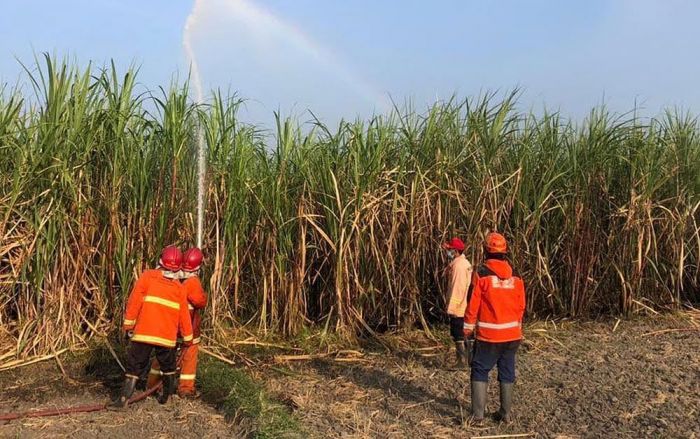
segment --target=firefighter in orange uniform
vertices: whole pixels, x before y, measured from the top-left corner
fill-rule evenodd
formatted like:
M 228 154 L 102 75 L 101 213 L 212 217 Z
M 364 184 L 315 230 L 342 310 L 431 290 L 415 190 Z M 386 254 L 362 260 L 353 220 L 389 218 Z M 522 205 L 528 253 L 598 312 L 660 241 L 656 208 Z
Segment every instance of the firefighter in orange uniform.
M 178 390 L 178 395 L 182 397 L 195 397 L 195 383 L 200 337 L 201 310 L 206 306 L 207 298 L 197 274 L 201 266 L 204 254 L 197 248 L 191 248 L 185 252 L 180 276 L 187 295 L 188 308 L 193 330 L 193 339 L 191 345 L 183 349 L 182 360 Z M 161 373 L 158 360 L 154 359 L 149 375 L 147 387 L 151 388 L 158 383 Z
M 178 392 L 181 397 L 191 397 L 195 395 L 195 388 L 194 386 L 196 375 L 200 338 L 201 312 L 206 305 L 207 301 L 207 297 L 204 291 L 198 275 L 199 270 L 203 259 L 203 255 L 199 248 L 194 247 L 185 252 L 182 269 L 183 273 L 183 284 L 187 293 L 187 297 L 193 329 L 193 340 L 192 345 L 187 348 L 183 356 Z
M 179 249 L 172 246 L 163 249 L 157 270 L 146 270 L 138 279 L 128 298 L 123 327 L 130 340 L 127 356 L 126 375 L 119 397 L 112 406 L 119 408 L 125 407 L 133 393 L 139 376 L 143 374 L 148 366 L 151 352 L 155 350 L 155 355 L 162 367 L 164 380 L 164 386 L 158 400 L 162 404 L 166 403 L 169 397 L 175 391 L 176 354 L 177 333 L 181 334 L 185 343 L 191 343 L 193 338 L 192 329 L 184 288 L 178 279 L 178 272 L 181 267 L 183 256 Z
M 471 396 L 473 421 L 479 422 L 483 420 L 487 396 L 488 374 L 495 365 L 498 369 L 498 379 L 500 386 L 500 408 L 496 415 L 497 420 L 506 422 L 510 420 L 515 372 L 516 354 L 522 339 L 522 321 L 525 309 L 525 290 L 523 280 L 515 274 L 506 258 L 507 246 L 506 239 L 499 233 L 490 233 L 484 242 L 485 261 L 474 273 L 472 294 L 465 314 L 464 333 L 466 338 L 476 337 L 474 355 L 471 366 Z

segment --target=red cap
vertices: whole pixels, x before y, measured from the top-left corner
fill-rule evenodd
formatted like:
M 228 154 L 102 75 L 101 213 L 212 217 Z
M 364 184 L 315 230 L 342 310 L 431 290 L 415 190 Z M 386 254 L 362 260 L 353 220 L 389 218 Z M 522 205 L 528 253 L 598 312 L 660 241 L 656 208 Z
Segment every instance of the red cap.
M 182 263 L 183 256 L 180 250 L 175 246 L 169 246 L 164 248 L 161 254 L 159 264 L 168 270 L 173 271 L 179 271 Z
M 461 251 L 464 251 L 465 247 L 465 245 L 461 239 L 457 238 L 452 238 L 449 242 L 443 243 L 442 247 L 445 249 L 449 249 Z
M 184 255 L 183 259 L 182 270 L 189 272 L 193 272 L 199 269 L 201 265 L 203 258 L 203 252 L 198 248 L 194 247 L 187 250 Z
M 507 253 L 507 242 L 504 236 L 496 232 L 488 233 L 484 243 L 484 247 L 488 253 Z

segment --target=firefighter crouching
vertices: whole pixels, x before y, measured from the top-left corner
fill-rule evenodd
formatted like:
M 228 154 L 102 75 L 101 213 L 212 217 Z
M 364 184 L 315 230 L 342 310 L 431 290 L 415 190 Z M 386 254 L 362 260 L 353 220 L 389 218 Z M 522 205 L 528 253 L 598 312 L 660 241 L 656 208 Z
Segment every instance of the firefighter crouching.
M 448 303 L 447 312 L 450 322 L 450 333 L 455 344 L 456 352 L 456 368 L 465 368 L 468 363 L 468 353 L 465 347 L 465 340 L 463 332 L 464 317 L 467 306 L 468 296 L 468 292 L 472 276 L 472 266 L 463 253 L 465 249 L 465 244 L 458 238 L 454 238 L 441 246 L 446 250 L 449 262 L 446 272 L 448 283 Z
M 184 253 L 182 268 L 179 276 L 187 294 L 188 309 L 192 324 L 193 336 L 192 345 L 183 348 L 181 369 L 179 378 L 178 395 L 182 397 L 195 397 L 195 384 L 200 338 L 201 310 L 206 306 L 207 298 L 200 281 L 198 274 L 203 258 L 202 252 L 197 248 L 191 248 Z M 160 381 L 161 373 L 157 357 L 153 362 L 148 378 L 147 387 L 151 388 Z
M 127 355 L 126 374 L 119 398 L 111 406 L 121 408 L 125 407 L 133 393 L 138 379 L 147 370 L 150 360 L 150 355 L 153 350 L 163 372 L 164 385 L 158 400 L 161 404 L 165 404 L 174 390 L 176 367 L 176 344 L 178 332 L 182 335 L 184 343 L 189 344 L 193 339 L 191 322 L 184 287 L 178 280 L 178 272 L 181 267 L 183 256 L 179 249 L 171 246 L 163 249 L 157 269 L 144 271 L 136 282 L 128 298 L 123 327 L 130 339 Z
M 487 397 L 488 375 L 492 368 L 497 365 L 500 388 L 500 408 L 496 415 L 497 420 L 505 422 L 510 421 L 515 373 L 516 353 L 522 339 L 522 321 L 525 308 L 525 290 L 523 280 L 513 273 L 512 267 L 506 259 L 507 245 L 506 239 L 498 233 L 491 233 L 486 238 L 484 245 L 485 261 L 476 271 L 473 281 L 473 289 L 466 313 L 464 325 L 464 335 L 468 338 L 475 336 L 475 351 L 471 366 L 471 396 L 473 420 L 478 423 L 483 420 Z

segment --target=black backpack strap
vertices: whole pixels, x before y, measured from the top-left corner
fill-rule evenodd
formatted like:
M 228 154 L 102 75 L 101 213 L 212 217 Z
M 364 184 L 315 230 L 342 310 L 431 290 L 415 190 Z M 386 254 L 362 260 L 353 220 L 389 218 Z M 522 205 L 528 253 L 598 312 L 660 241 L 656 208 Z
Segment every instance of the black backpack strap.
M 488 276 L 497 275 L 493 271 L 481 263 L 477 268 L 476 273 L 479 278 Z M 467 302 L 470 302 L 474 286 L 474 277 L 468 289 L 467 298 Z
M 477 269 L 477 274 L 480 276 L 478 277 L 496 276 L 496 273 L 494 272 L 484 264 L 481 264 Z

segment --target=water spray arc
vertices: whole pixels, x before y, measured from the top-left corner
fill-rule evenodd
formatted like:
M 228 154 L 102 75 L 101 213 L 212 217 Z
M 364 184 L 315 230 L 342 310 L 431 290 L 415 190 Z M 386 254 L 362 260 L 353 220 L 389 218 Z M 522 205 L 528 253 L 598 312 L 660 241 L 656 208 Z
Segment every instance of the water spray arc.
M 388 98 L 366 79 L 359 75 L 337 56 L 337 52 L 332 47 L 327 47 L 309 35 L 296 25 L 253 1 L 247 0 L 219 0 L 218 3 L 220 7 L 225 9 L 228 19 L 247 30 L 251 37 L 271 41 L 282 41 L 292 46 L 295 50 L 311 59 L 315 64 L 324 68 L 333 76 L 344 83 L 367 102 L 375 106 L 375 110 L 386 111 L 391 110 L 391 103 Z M 196 0 L 200 2 L 205 0 Z
M 197 230 L 196 234 L 197 240 L 197 247 L 202 248 L 204 221 L 205 185 L 206 171 L 206 155 L 204 134 L 201 125 L 197 122 L 196 132 L 198 173 L 197 178 Z M 197 14 L 200 8 L 201 0 L 195 0 L 192 10 L 186 21 L 183 34 L 183 47 L 190 66 L 191 82 L 194 87 L 196 102 L 200 106 L 204 101 L 201 79 L 195 53 L 192 47 L 191 40 L 191 32 L 197 20 Z
M 216 2 L 209 0 L 194 0 L 192 9 L 186 20 L 183 32 L 183 48 L 189 64 L 191 84 L 195 93 L 196 103 L 200 106 L 204 104 L 204 97 L 199 67 L 192 43 L 192 34 L 197 27 L 203 27 L 206 14 L 205 7 L 216 7 L 218 13 L 223 11 L 229 19 L 244 27 L 252 34 L 261 34 L 269 38 L 280 38 L 292 44 L 297 50 L 308 55 L 318 64 L 326 67 L 337 77 L 347 84 L 367 101 L 373 103 L 377 109 L 384 110 L 389 109 L 388 100 L 369 83 L 353 73 L 336 58 L 332 51 L 324 47 L 295 26 L 248 0 L 223 0 Z M 197 124 L 196 132 L 198 173 L 197 196 L 197 246 L 202 248 L 206 197 L 206 149 L 204 133 L 201 125 Z

